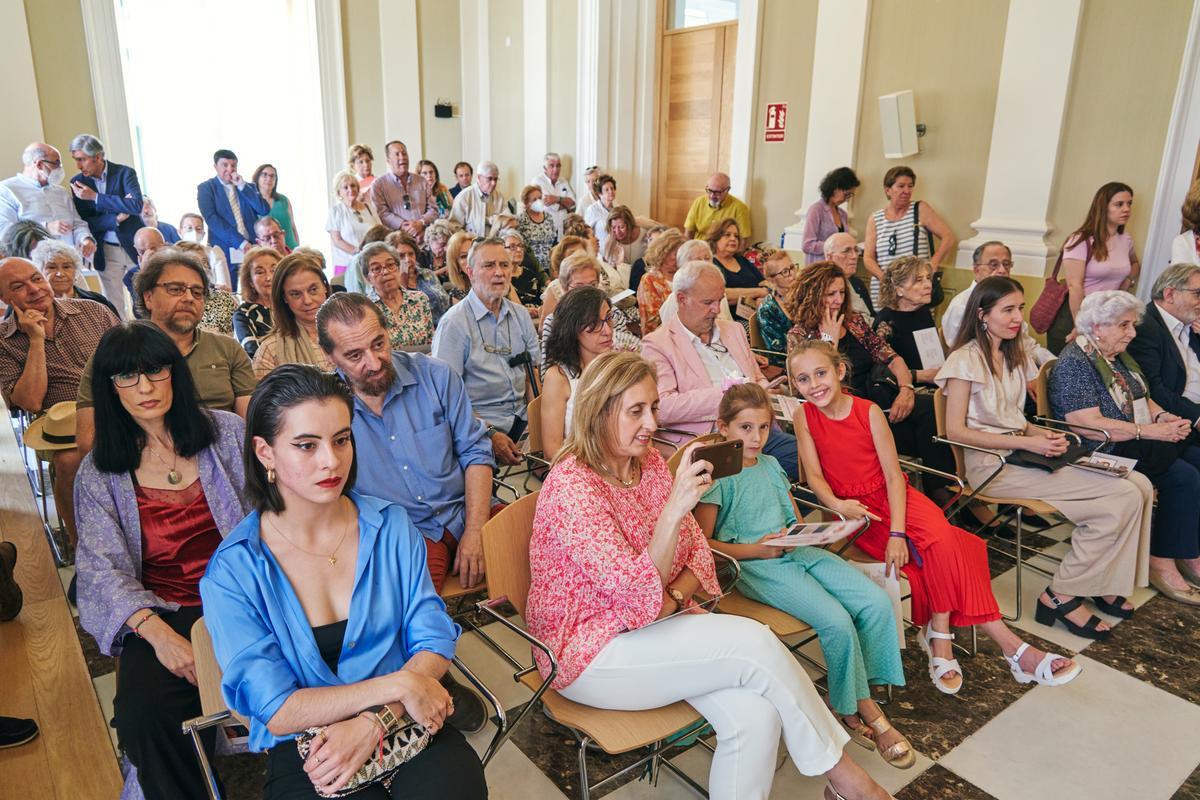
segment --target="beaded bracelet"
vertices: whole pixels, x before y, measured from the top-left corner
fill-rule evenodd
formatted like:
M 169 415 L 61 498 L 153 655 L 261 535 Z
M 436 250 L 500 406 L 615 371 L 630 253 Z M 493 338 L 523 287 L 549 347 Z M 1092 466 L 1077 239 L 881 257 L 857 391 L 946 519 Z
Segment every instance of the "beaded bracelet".
M 151 618 L 157 616 L 156 612 L 151 610 L 144 616 L 131 628 L 132 632 L 140 638 L 143 638 L 140 632 L 140 627 L 146 623 Z

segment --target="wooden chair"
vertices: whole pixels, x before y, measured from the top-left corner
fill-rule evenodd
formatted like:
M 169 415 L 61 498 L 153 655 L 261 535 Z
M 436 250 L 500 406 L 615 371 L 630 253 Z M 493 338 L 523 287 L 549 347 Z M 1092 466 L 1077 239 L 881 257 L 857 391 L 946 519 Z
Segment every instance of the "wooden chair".
M 195 622 L 190 633 L 198 689 L 200 695 L 202 716 L 184 721 L 182 727 L 183 734 L 191 737 L 199 764 L 205 780 L 205 789 L 210 800 L 221 800 L 215 774 L 207 757 L 201 738 L 201 732 L 211 727 L 237 723 L 249 729 L 250 722 L 226 706 L 221 689 L 222 672 L 216 658 L 212 640 L 202 616 Z M 496 732 L 482 760 L 485 767 L 498 748 L 506 723 L 506 714 L 499 700 L 456 656 L 452 662 L 493 708 L 499 721 Z
M 703 789 L 661 754 L 674 745 L 666 741 L 677 734 L 692 734 L 702 729 L 707 723 L 690 705 L 682 701 L 660 708 L 642 711 L 617 711 L 594 708 L 568 700 L 550 687 L 559 667 L 549 647 L 525 631 L 497 609 L 507 601 L 520 615 L 524 615 L 530 583 L 529 545 L 538 494 L 533 493 L 518 500 L 489 521 L 483 528 L 483 545 L 494 599 L 478 604 L 479 609 L 541 651 L 551 666 L 549 675 L 543 679 L 535 666 L 524 666 L 510 655 L 506 656 L 516 669 L 513 677 L 533 691 L 533 696 L 504 732 L 501 743 L 540 701 L 552 719 L 576 732 L 579 743 L 578 762 L 581 795 L 586 800 L 594 790 L 648 763 L 653 767 L 665 767 L 704 795 Z M 650 747 L 647 754 L 619 772 L 590 786 L 585 753 L 592 742 L 611 756 Z
M 1048 418 L 1052 417 L 1048 391 L 1048 380 L 1057 358 L 1046 361 L 1040 368 L 1035 381 L 1037 414 L 1039 418 Z

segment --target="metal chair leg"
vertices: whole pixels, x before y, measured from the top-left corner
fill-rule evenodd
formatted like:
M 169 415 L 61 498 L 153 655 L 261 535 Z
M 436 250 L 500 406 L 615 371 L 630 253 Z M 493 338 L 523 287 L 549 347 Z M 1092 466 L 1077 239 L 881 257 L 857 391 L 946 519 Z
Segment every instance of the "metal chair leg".
M 578 755 L 578 766 L 580 785 L 580 791 L 582 800 L 590 800 L 590 790 L 586 757 L 587 747 L 590 740 L 587 736 L 580 737 Z

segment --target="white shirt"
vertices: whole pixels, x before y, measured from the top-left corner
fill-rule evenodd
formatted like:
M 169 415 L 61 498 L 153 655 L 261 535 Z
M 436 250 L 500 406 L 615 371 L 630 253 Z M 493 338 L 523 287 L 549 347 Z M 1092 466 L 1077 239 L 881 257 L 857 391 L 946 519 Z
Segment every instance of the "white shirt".
M 495 215 L 506 210 L 505 197 L 497 190 L 492 192 L 485 198 L 477 183 L 473 183 L 470 187 L 461 191 L 455 199 L 450 216 L 474 236 L 487 236 L 489 227 Z
M 1190 346 L 1190 326 L 1174 317 L 1161 305 L 1156 303 L 1157 308 L 1165 324 L 1170 332 L 1183 359 L 1187 375 L 1186 383 L 1182 393 L 1185 398 L 1193 402 L 1200 402 L 1200 360 Z
M 576 201 L 576 196 L 568 182 L 560 178 L 557 182 L 552 183 L 544 171 L 531 180 L 531 184 L 537 186 L 542 192 L 544 196 L 550 194 L 571 199 L 572 201 Z M 558 237 L 562 237 L 562 225 L 569 212 L 559 203 L 554 204 L 545 206 L 546 213 L 550 215 L 554 223 Z M 577 205 L 573 211 L 578 211 Z
M 707 345 L 696 335 L 681 325 L 700 358 L 713 385 L 718 387 L 728 378 L 745 378 L 737 363 L 728 350 L 721 342 L 719 326 L 714 324 L 710 340 Z
M 602 249 L 608 234 L 605 229 L 609 214 L 611 209 L 605 207 L 602 201 L 597 201 L 590 205 L 584 213 L 584 220 L 592 228 L 596 235 L 599 243 Z
M 364 210 L 356 212 L 339 200 L 331 205 L 326 224 L 327 232 L 337 232 L 346 243 L 356 247 L 360 245 L 366 233 L 371 227 L 380 224 L 380 220 L 373 208 L 368 204 Z M 333 245 L 332 250 L 332 266 L 336 268 L 348 268 L 354 256 Z
M 52 184 L 43 185 L 21 173 L 0 182 L 0 236 L 15 222 L 26 220 L 45 225 L 54 221 L 68 221 L 71 225 L 71 232 L 54 237 L 80 249 L 85 240 L 93 239 L 87 224 L 79 215 L 74 205 L 71 192 L 63 186 Z
M 947 346 L 952 348 L 960 332 L 970 295 L 979 282 L 974 280 L 970 286 L 956 293 L 951 299 L 942 315 L 941 321 L 943 338 Z M 1022 323 L 1023 346 L 1026 354 L 1039 367 L 1056 356 L 1040 344 L 1030 335 L 1028 323 Z
M 1200 263 L 1200 257 L 1196 249 L 1196 235 L 1191 231 L 1186 231 L 1173 238 L 1170 264 L 1193 264 Z

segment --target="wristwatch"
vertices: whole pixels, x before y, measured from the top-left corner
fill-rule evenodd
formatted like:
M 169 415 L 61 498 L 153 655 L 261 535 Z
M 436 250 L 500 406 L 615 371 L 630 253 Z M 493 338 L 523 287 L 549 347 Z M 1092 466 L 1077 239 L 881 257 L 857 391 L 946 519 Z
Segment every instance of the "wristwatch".
M 388 705 L 384 705 L 381 709 L 376 712 L 376 716 L 379 721 L 384 727 L 387 732 L 397 729 L 400 725 L 400 721 Z
M 685 605 L 685 596 L 681 591 L 673 587 L 667 587 L 668 594 L 674 599 L 678 606 L 681 608 Z

